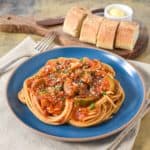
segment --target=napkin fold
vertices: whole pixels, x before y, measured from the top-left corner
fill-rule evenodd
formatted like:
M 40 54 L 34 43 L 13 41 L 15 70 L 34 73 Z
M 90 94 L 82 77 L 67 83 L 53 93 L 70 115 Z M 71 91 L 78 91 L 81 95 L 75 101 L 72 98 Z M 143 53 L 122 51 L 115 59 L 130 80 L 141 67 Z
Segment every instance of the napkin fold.
M 25 127 L 24 125 L 20 123 L 13 114 L 7 104 L 6 94 L 6 88 L 7 82 L 9 78 L 13 71 L 11 71 L 6 74 L 2 75 L 0 78 L 0 118 L 1 116 L 0 123 L 0 133 L 1 137 L 0 144 L 0 148 L 3 150 L 15 149 L 16 150 L 27 150 L 25 149 L 32 150 L 38 150 L 36 149 L 45 150 L 78 150 L 106 150 L 110 145 L 118 134 L 105 139 L 92 142 L 84 143 L 72 143 L 57 141 L 51 139 L 45 136 L 43 136 L 34 132 L 30 129 Z M 35 53 L 33 49 L 34 49 L 35 42 L 31 37 L 27 37 L 19 44 L 8 53 L 2 57 L 0 59 L 0 66 L 4 64 L 9 59 L 31 52 L 31 53 Z M 136 127 L 128 135 L 121 144 L 118 148 L 118 150 L 131 150 L 132 148 L 140 126 L 140 122 L 138 122 Z M 150 77 L 150 64 L 147 64 L 134 61 L 129 61 L 130 63 L 136 67 L 143 77 L 144 81 L 148 81 L 149 81 Z M 22 59 L 15 64 L 16 66 L 20 64 L 20 63 L 24 61 L 24 59 Z M 150 87 L 149 83 L 145 82 L 146 88 Z
M 0 58 L 0 68 L 1 68 L 7 63 L 22 56 L 24 56 L 28 54 L 29 56 L 29 54 L 33 55 L 37 53 L 36 52 L 34 48 L 35 44 L 36 44 L 33 39 L 29 36 L 26 38 L 14 48 L 11 50 L 6 54 Z M 25 60 L 23 59 L 27 59 L 25 58 L 23 58 L 20 63 L 17 63 L 19 64 Z M 17 64 L 15 63 L 14 65 L 13 63 L 13 66 Z

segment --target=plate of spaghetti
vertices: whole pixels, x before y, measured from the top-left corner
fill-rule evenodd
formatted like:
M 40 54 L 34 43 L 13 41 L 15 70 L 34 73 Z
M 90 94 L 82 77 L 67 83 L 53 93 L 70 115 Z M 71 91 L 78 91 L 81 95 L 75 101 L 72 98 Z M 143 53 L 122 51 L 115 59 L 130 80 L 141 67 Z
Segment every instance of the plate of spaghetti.
M 111 53 L 91 48 L 71 47 L 64 47 L 62 48 L 56 48 L 33 57 L 22 64 L 16 69 L 10 78 L 7 88 L 7 97 L 9 106 L 17 117 L 20 120 L 29 127 L 56 139 L 75 142 L 80 141 L 86 141 L 104 138 L 114 134 L 120 131 L 131 123 L 142 107 L 144 100 L 144 87 L 141 78 L 135 69 L 125 60 Z

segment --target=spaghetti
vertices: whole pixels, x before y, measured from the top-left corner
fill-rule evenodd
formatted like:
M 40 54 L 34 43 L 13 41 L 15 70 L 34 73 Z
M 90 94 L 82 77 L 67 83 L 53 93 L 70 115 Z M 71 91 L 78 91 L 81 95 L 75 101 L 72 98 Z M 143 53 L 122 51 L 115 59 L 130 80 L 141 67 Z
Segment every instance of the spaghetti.
M 35 74 L 24 81 L 23 87 L 18 94 L 18 98 L 22 103 L 27 105 L 30 110 L 38 119 L 47 124 L 58 125 L 68 123 L 74 126 L 81 127 L 87 127 L 95 125 L 107 120 L 111 118 L 119 109 L 124 100 L 125 95 L 123 90 L 119 82 L 115 78 L 115 72 L 112 67 L 95 59 L 91 60 L 91 59 L 85 57 L 81 59 L 71 58 L 65 58 L 61 57 L 61 58 L 50 60 Z

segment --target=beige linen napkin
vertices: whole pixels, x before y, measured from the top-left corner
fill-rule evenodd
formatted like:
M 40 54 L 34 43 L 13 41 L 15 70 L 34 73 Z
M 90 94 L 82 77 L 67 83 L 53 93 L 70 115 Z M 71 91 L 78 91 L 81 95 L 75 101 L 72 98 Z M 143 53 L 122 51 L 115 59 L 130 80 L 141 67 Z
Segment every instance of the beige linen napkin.
M 6 86 L 8 79 L 13 71 L 11 71 L 6 74 L 0 77 L 0 138 L 1 136 L 0 143 L 0 149 L 5 150 L 11 150 L 9 149 L 16 150 L 38 150 L 36 149 L 43 150 L 75 150 L 106 150 L 107 148 L 115 138 L 117 135 L 105 139 L 92 142 L 82 143 L 69 143 L 65 142 L 55 141 L 45 136 L 36 133 L 31 130 L 32 129 L 27 128 L 21 123 L 16 118 L 11 111 L 7 104 L 7 101 L 5 93 L 6 93 Z M 14 48 L 7 54 L 1 58 L 0 59 L 0 65 L 6 62 L 7 60 L 17 56 L 28 51 L 34 52 L 33 51 L 33 47 L 35 43 L 30 37 L 27 37 L 27 38 Z M 139 122 L 135 128 L 133 132 L 129 133 L 129 134 L 122 143 L 119 147 L 118 150 L 131 150 L 133 146 L 136 137 L 139 130 L 140 122 Z M 131 63 L 133 64 L 139 69 L 143 76 L 146 81 L 148 81 L 148 80 L 150 76 L 150 69 L 149 71 L 150 65 L 148 64 L 141 63 L 133 61 Z M 19 61 L 19 65 L 20 63 L 25 60 L 23 60 Z M 146 86 L 149 87 L 148 82 L 147 83 Z

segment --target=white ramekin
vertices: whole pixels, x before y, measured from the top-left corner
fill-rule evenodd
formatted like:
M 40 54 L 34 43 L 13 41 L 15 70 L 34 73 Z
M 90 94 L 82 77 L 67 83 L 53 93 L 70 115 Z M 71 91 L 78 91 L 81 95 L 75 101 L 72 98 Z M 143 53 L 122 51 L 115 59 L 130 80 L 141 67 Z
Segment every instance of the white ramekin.
M 123 4 L 113 4 L 106 6 L 104 10 L 104 16 L 109 19 L 117 20 L 126 21 L 132 21 L 133 13 L 133 9 L 127 5 Z M 118 17 L 112 16 L 109 14 L 109 10 L 112 8 L 118 8 L 124 11 L 127 15 L 122 17 Z

